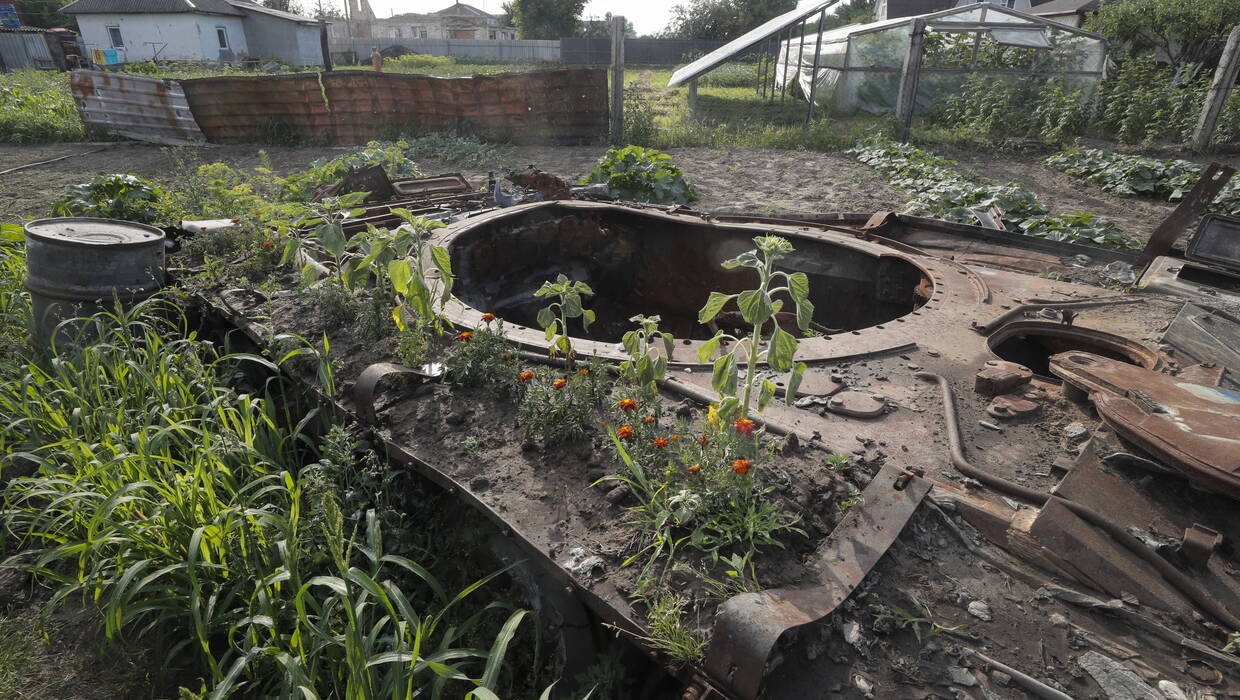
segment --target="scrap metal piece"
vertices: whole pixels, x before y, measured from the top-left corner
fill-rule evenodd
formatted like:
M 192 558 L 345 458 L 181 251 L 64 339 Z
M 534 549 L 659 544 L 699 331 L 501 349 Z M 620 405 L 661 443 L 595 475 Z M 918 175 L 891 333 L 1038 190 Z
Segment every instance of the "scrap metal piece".
M 462 194 L 470 192 L 474 189 L 462 173 L 450 173 L 434 176 L 415 178 L 404 178 L 392 180 L 391 184 L 397 196 L 404 197 L 424 197 L 433 195 Z
M 1023 385 L 1031 381 L 1033 373 L 1029 368 L 1014 362 L 999 360 L 991 360 L 986 362 L 982 369 L 976 374 L 974 388 L 977 393 L 986 396 L 994 396 L 1011 393 Z
M 508 180 L 519 187 L 533 190 L 541 195 L 545 200 L 562 200 L 571 198 L 570 187 L 564 180 L 551 174 L 544 172 L 533 166 L 529 166 L 524 171 L 512 171 L 507 176 Z
M 1200 524 L 1195 524 L 1191 527 L 1186 529 L 1178 546 L 1177 551 L 1191 566 L 1199 570 L 1207 568 L 1214 553 L 1223 540 L 1223 536 L 1215 530 Z
M 817 621 L 831 614 L 863 580 L 899 535 L 930 489 L 929 482 L 891 465 L 885 465 L 862 493 L 862 506 L 852 509 L 820 545 L 814 567 L 818 585 L 796 589 L 776 589 L 738 595 L 725 602 L 717 615 L 704 669 L 719 683 L 739 697 L 749 700 L 758 696 L 768 657 L 781 635 L 791 629 Z
M 1202 218 L 1198 228 L 1187 244 L 1185 254 L 1189 259 L 1217 265 L 1234 270 L 1240 269 L 1240 217 L 1225 216 L 1217 214 L 1207 214 Z
M 372 165 L 361 168 L 350 169 L 339 182 L 333 185 L 321 187 L 316 190 L 311 201 L 317 202 L 326 197 L 362 192 L 369 193 L 364 201 L 371 203 L 391 200 L 396 194 L 388 175 L 381 165 Z
M 367 424 L 375 425 L 377 421 L 374 403 L 376 390 L 383 379 L 392 375 L 402 375 L 415 377 L 422 382 L 436 380 L 444 374 L 444 366 L 438 363 L 423 365 L 416 369 L 389 362 L 379 362 L 369 366 L 359 375 L 353 390 L 353 396 L 359 414 Z
M 193 114 L 181 84 L 177 81 L 101 71 L 77 70 L 71 72 L 70 86 L 81 120 L 87 127 L 137 140 L 167 145 L 200 145 L 205 139 Z
M 1002 419 L 1008 419 L 1022 417 L 1036 413 L 1040 408 L 1040 404 L 1014 394 L 1004 394 L 995 397 L 987 406 L 985 410 L 991 416 Z
M 1072 351 L 1053 356 L 1050 361 L 1051 372 L 1073 385 L 1091 393 L 1099 414 L 1116 432 L 1160 461 L 1179 470 L 1188 480 L 1240 501 L 1240 393 L 1216 387 L 1190 383 L 1180 378 L 1081 351 Z
M 827 402 L 827 409 L 833 413 L 860 418 L 874 418 L 882 415 L 886 407 L 886 403 L 884 398 L 868 392 L 858 391 L 842 391 L 831 397 Z
M 1194 363 L 1199 365 L 1209 363 L 1231 370 L 1223 375 L 1223 381 L 1233 388 L 1240 388 L 1237 378 L 1240 374 L 1240 320 L 1217 310 L 1208 309 L 1192 304 L 1186 304 L 1181 310 L 1163 335 L 1162 343 L 1171 347 L 1177 360 L 1183 365 Z
M 1141 259 L 1144 264 L 1148 264 L 1156 258 L 1167 254 L 1188 225 L 1202 215 L 1215 198 L 1236 172 L 1234 168 L 1216 162 L 1210 164 L 1199 181 L 1174 210 L 1153 232 L 1141 254 Z

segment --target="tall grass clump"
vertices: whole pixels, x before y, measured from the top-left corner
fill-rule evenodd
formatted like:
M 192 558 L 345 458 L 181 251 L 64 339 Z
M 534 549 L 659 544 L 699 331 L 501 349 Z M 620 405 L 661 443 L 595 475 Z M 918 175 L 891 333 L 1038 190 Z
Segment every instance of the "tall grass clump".
M 54 71 L 20 70 L 0 75 L 0 143 L 26 144 L 85 140 L 86 134 L 70 92 L 68 74 Z
M 506 649 L 524 615 L 488 606 L 460 615 L 460 605 L 492 577 L 487 577 L 452 595 L 420 565 L 385 550 L 379 520 L 373 512 L 347 527 L 333 484 L 313 461 L 316 444 L 308 430 L 315 414 L 296 420 L 274 401 L 275 379 L 244 390 L 245 375 L 276 367 L 258 356 L 228 354 L 191 332 L 175 304 L 158 297 L 130 311 L 101 314 L 84 323 L 89 345 L 38 362 L 7 354 L 0 362 L 0 413 L 10 447 L 0 469 L 24 468 L 28 475 L 9 479 L 0 508 L 7 550 L 24 549 L 23 563 L 50 592 L 48 612 L 71 602 L 99 607 L 107 639 L 164 651 L 187 697 L 327 697 L 364 699 L 464 693 L 498 686 Z M 499 634 L 486 648 L 473 648 L 478 625 L 499 614 Z

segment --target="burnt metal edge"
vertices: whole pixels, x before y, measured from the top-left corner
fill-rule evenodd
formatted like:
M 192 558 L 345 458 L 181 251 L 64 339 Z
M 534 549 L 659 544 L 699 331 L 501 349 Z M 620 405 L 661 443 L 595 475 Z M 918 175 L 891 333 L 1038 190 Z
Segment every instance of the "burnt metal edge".
M 687 686 L 694 684 L 703 685 L 718 692 L 718 687 L 696 666 L 668 666 L 656 651 L 644 642 L 650 637 L 641 625 L 620 612 L 578 581 L 493 509 L 460 483 L 434 465 L 418 457 L 414 452 L 382 435 L 377 424 L 363 420 L 358 413 L 337 399 L 323 393 L 320 388 L 293 374 L 284 373 L 302 392 L 320 406 L 328 408 L 337 418 L 366 427 L 370 431 L 371 443 L 381 443 L 386 458 L 414 471 L 442 488 L 446 493 L 482 514 L 544 574 L 569 587 L 582 603 L 606 625 L 625 633 L 645 655 Z M 192 296 L 200 305 L 231 324 L 259 347 L 266 349 L 268 345 L 261 328 L 220 299 L 218 303 L 199 291 Z M 391 373 L 377 370 L 376 382 Z
M 738 595 L 724 602 L 717 614 L 704 669 L 713 679 L 737 697 L 747 700 L 758 698 L 768 658 L 781 636 L 790 629 L 815 622 L 829 616 L 840 603 L 847 599 L 889 549 L 931 489 L 932 483 L 892 465 L 885 465 L 863 491 L 863 505 L 849 512 L 820 545 L 815 563 L 819 585 L 794 589 L 776 589 Z
M 801 339 L 796 359 L 807 362 L 866 357 L 894 353 L 923 337 L 931 337 L 952 320 L 947 317 L 966 313 L 984 302 L 989 290 L 962 278 L 967 276 L 958 265 L 938 256 L 913 254 L 850 234 L 821 230 L 809 224 L 801 226 L 713 222 L 698 213 L 636 208 L 625 205 L 572 200 L 524 204 L 485 212 L 433 232 L 429 242 L 450 249 L 455 239 L 481 226 L 492 225 L 498 220 L 517 217 L 544 207 L 593 212 L 620 210 L 672 223 L 690 225 L 707 229 L 751 231 L 756 235 L 770 233 L 848 248 L 876 257 L 893 257 L 919 268 L 932 287 L 929 298 L 922 306 L 900 317 L 869 327 L 829 336 Z M 573 338 L 573 347 L 581 355 L 620 361 L 627 358 L 620 344 Z M 444 314 L 454 325 L 473 328 L 483 326 L 481 311 L 454 298 L 445 305 Z M 546 341 L 544 331 L 510 323 L 507 327 L 509 341 L 533 349 L 545 349 Z M 709 366 L 696 360 L 696 351 L 705 341 L 677 343 L 671 362 L 678 365 Z M 425 274 L 434 278 L 438 271 L 427 261 Z

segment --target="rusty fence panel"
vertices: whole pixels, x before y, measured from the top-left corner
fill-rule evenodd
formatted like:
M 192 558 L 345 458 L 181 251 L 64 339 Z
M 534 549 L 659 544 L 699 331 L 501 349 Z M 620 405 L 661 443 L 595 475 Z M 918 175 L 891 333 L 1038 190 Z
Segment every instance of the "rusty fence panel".
M 82 120 L 88 128 L 150 142 L 172 144 L 201 143 L 204 139 L 184 93 L 177 81 L 101 71 L 75 70 L 71 76 L 71 90 Z
M 457 131 L 476 135 L 484 140 L 519 144 L 592 145 L 604 142 L 607 135 L 607 77 L 603 69 L 579 68 L 442 79 L 424 75 L 345 71 L 297 75 L 198 78 L 180 81 L 191 109 L 208 140 L 215 143 L 307 141 L 338 145 L 353 145 L 406 133 Z

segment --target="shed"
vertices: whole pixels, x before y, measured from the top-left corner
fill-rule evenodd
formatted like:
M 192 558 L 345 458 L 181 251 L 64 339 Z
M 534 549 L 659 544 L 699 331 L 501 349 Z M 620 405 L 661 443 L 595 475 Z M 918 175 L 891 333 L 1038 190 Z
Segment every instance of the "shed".
M 59 68 L 54 52 L 58 51 L 56 40 L 48 36 L 47 30 L 29 27 L 8 27 L 0 26 L 0 72 L 5 72 L 24 69 L 55 69 Z
M 969 75 L 980 74 L 1011 80 L 1063 78 L 1071 89 L 1090 95 L 1102 79 L 1107 46 L 1103 36 L 1041 17 L 987 3 L 978 3 L 927 14 L 848 26 L 783 40 L 775 63 L 773 83 L 841 113 L 865 112 L 879 114 L 895 112 L 914 31 L 922 29 L 919 75 L 913 78 L 915 94 L 914 111 L 922 111 L 942 98 L 958 91 Z

